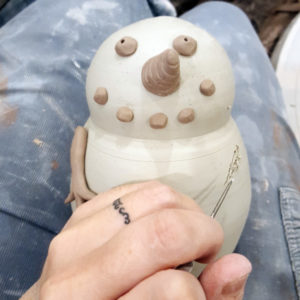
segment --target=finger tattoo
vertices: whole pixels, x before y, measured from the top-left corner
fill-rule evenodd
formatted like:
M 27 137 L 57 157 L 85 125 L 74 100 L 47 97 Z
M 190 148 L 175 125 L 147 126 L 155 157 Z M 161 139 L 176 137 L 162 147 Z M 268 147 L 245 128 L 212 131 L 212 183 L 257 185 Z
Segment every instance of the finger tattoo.
M 115 210 L 118 210 L 119 214 L 121 214 L 124 218 L 124 222 L 125 224 L 129 224 L 131 222 L 129 214 L 126 212 L 122 202 L 120 198 L 119 198 L 114 201 L 113 202 L 113 206 Z

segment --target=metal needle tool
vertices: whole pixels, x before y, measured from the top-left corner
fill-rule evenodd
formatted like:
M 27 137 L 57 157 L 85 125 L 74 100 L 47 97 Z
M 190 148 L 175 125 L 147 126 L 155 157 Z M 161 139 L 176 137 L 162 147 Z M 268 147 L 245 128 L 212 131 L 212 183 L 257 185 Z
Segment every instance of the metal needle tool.
M 225 199 L 235 179 L 231 178 L 225 188 L 223 192 L 217 202 L 210 216 L 213 218 L 215 218 Z M 191 272 L 191 271 L 193 267 L 193 262 L 188 262 L 177 267 L 176 269 L 187 270 L 185 271 Z
M 234 180 L 232 177 L 226 186 L 225 189 L 219 199 L 210 216 L 213 218 L 215 218 L 226 197 L 230 189 L 232 184 L 234 181 Z

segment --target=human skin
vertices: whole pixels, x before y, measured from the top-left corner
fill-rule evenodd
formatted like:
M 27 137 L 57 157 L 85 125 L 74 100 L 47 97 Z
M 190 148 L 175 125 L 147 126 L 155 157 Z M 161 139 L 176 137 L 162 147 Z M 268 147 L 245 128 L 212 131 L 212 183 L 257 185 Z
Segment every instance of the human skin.
M 198 299 L 217 300 L 242 299 L 244 287 L 248 275 L 251 271 L 251 263 L 244 257 L 237 254 L 230 254 L 216 261 L 214 259 L 223 242 L 223 233 L 220 225 L 212 218 L 204 214 L 194 200 L 156 181 L 120 186 L 98 195 L 78 208 L 58 235 L 51 242 L 41 277 L 35 285 L 20 300 L 44 300 L 87 299 L 91 300 L 114 299 L 130 300 L 137 299 Z M 186 271 L 176 270 L 176 266 L 194 260 L 209 264 L 198 279 Z

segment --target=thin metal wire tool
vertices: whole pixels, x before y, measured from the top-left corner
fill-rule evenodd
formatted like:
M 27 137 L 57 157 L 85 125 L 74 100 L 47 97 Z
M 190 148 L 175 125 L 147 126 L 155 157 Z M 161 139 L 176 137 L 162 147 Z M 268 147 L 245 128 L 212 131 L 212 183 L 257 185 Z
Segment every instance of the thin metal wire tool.
M 225 199 L 231 187 L 234 180 L 235 179 L 231 178 L 225 188 L 219 199 L 210 216 L 213 218 L 215 218 L 219 210 L 224 202 Z

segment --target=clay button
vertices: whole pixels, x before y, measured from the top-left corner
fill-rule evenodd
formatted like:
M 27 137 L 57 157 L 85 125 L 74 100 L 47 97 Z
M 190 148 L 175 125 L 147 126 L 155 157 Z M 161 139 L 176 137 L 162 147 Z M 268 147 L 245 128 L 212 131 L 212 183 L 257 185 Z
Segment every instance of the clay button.
M 135 52 L 137 48 L 137 42 L 134 38 L 128 37 L 123 37 L 123 38 L 119 40 L 115 46 L 115 50 L 117 54 L 123 57 L 129 56 L 135 53 Z
M 190 56 L 194 54 L 197 48 L 197 44 L 196 40 L 191 37 L 182 35 L 180 36 L 178 36 L 173 42 L 173 48 L 181 55 L 186 56 Z
M 180 114 L 179 112 L 177 119 L 178 117 L 179 122 L 185 124 L 193 121 L 195 117 L 195 114 L 193 109 L 191 108 L 186 108 L 182 110 L 181 109 Z
M 116 115 L 118 119 L 119 120 L 123 122 L 131 122 L 133 120 L 134 116 L 133 112 L 130 108 L 126 107 L 123 107 L 119 108 Z
M 211 80 L 207 79 L 206 79 L 202 81 L 200 85 L 200 90 L 202 94 L 206 96 L 210 96 L 214 94 L 216 89 L 214 84 Z
M 98 87 L 94 95 L 94 101 L 99 104 L 101 105 L 105 105 L 107 103 L 108 99 L 108 94 L 106 88 L 100 87 Z
M 161 129 L 166 127 L 168 121 L 168 117 L 165 114 L 161 113 L 157 113 L 151 116 L 149 121 L 150 125 L 153 129 Z

